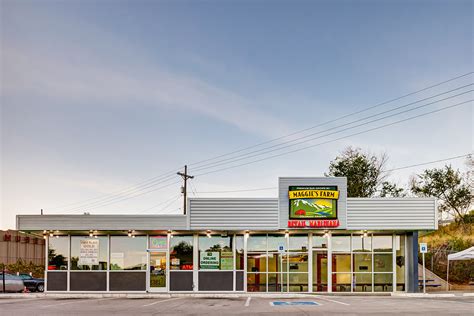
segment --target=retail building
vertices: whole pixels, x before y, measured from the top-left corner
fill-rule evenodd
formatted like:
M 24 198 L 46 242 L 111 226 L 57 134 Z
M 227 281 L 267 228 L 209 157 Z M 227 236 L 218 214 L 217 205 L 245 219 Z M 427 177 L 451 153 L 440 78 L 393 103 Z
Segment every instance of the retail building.
M 46 290 L 50 292 L 74 291 L 79 292 L 307 292 L 416 292 L 418 288 L 418 231 L 436 230 L 438 225 L 436 201 L 430 198 L 347 198 L 347 178 L 307 177 L 281 177 L 279 181 L 278 198 L 192 198 L 187 201 L 188 214 L 182 215 L 17 215 L 17 229 L 42 234 L 47 238 L 47 259 Z

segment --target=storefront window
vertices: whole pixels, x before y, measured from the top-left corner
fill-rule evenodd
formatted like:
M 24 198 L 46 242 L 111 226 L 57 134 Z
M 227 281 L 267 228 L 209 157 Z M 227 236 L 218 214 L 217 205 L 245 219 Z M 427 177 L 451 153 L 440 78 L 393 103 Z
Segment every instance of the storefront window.
M 392 254 L 374 254 L 374 268 L 375 272 L 392 272 L 393 270 Z
M 268 235 L 268 251 L 271 252 L 275 252 L 279 251 L 279 247 L 283 246 L 284 249 L 286 249 L 286 240 L 284 235 L 282 234 L 280 235 Z
M 308 274 L 306 273 L 289 273 L 289 291 L 292 292 L 307 292 L 308 290 Z
M 68 260 L 69 236 L 60 236 L 58 237 L 49 237 L 48 254 L 48 270 L 68 270 Z
M 247 251 L 249 252 L 253 252 L 266 251 L 267 247 L 266 241 L 267 241 L 266 235 L 250 235 L 247 240 Z
M 247 254 L 247 271 L 250 272 L 266 272 L 267 270 L 266 263 L 267 265 L 267 257 L 266 253 L 254 253 L 250 254 Z
M 350 292 L 351 290 L 351 274 L 349 273 L 335 273 L 337 274 L 333 274 L 333 280 L 332 278 L 333 286 L 333 291 L 336 292 Z
M 349 254 L 333 254 L 333 269 L 332 267 L 333 272 L 351 272 L 351 255 Z
M 147 244 L 146 236 L 138 236 L 134 238 L 123 236 L 111 236 L 110 257 L 110 270 L 146 270 L 147 262 L 147 254 L 146 250 Z
M 244 237 L 241 235 L 237 235 L 235 238 L 236 243 L 235 247 L 236 265 L 236 270 L 244 270 Z
M 308 250 L 308 238 L 307 234 L 302 236 L 290 236 L 289 239 L 289 244 L 288 251 L 293 252 L 307 252 Z
M 312 240 L 312 247 L 317 249 L 326 248 L 327 248 L 327 237 L 326 237 L 319 235 L 313 235 Z
M 99 236 L 96 238 L 76 236 L 71 236 L 71 270 L 107 270 L 108 239 L 106 236 Z
M 308 273 L 308 255 L 306 254 L 300 254 L 290 253 L 288 257 L 289 268 L 289 272 L 301 272 Z
M 393 277 L 392 273 L 375 273 L 374 276 L 374 291 L 379 292 L 391 292 L 393 287 Z
M 372 290 L 372 273 L 354 273 L 353 276 L 353 283 L 354 291 L 357 292 L 371 292 Z
M 232 241 L 232 237 L 230 236 L 223 237 L 219 236 L 213 236 L 209 237 L 205 236 L 199 236 L 199 270 L 233 270 L 233 262 Z
M 272 254 L 268 254 L 268 272 L 276 272 L 287 271 L 287 258 L 286 260 L 287 255 L 286 254 L 276 253 L 270 253 Z
M 349 236 L 332 236 L 332 251 L 335 252 L 350 252 L 351 250 L 351 237 Z
M 401 236 L 396 236 L 396 279 L 397 291 L 404 291 L 405 289 L 405 236 L 403 235 Z
M 263 273 L 248 273 L 247 276 L 247 291 L 250 292 L 265 292 L 266 290 L 266 286 L 267 274 Z
M 281 292 L 283 289 L 283 275 L 285 274 L 279 273 L 269 273 L 268 276 L 268 292 Z
M 392 236 L 373 236 L 373 246 L 374 252 L 391 252 L 392 250 Z
M 170 240 L 170 270 L 193 270 L 193 236 L 174 236 Z
M 356 235 L 352 235 L 352 251 L 355 252 L 370 252 L 372 251 L 372 247 L 371 237 L 369 236 L 365 237 Z
M 354 255 L 353 253 L 354 265 L 354 272 L 372 272 L 372 254 L 368 254 L 364 253 L 363 254 L 355 253 Z

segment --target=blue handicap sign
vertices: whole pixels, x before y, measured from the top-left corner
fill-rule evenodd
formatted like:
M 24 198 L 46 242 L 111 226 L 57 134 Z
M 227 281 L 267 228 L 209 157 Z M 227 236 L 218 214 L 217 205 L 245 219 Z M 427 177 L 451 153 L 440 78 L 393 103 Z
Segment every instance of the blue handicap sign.
M 274 301 L 270 303 L 273 306 L 311 306 L 320 305 L 316 302 L 312 301 L 289 301 L 291 302 L 283 301 Z

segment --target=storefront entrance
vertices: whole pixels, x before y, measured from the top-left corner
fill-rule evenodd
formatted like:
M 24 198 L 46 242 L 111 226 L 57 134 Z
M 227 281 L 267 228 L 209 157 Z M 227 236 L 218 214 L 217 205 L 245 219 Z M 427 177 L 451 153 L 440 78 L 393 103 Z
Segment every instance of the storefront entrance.
M 328 272 L 327 267 L 327 250 L 314 250 L 313 253 L 312 263 L 313 267 L 313 292 L 328 292 L 327 284 L 328 286 L 327 279 Z
M 167 252 L 153 252 L 149 251 L 149 264 L 148 269 L 149 273 L 148 280 L 148 291 L 152 292 L 167 291 L 168 287 L 168 267 Z

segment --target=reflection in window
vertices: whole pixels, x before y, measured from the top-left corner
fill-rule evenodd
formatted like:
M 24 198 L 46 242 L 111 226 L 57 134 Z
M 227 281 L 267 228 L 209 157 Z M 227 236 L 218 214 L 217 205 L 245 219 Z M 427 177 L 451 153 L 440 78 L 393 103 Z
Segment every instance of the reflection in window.
M 350 244 L 351 242 L 351 237 L 349 236 L 332 236 L 332 251 L 335 252 L 350 252 L 351 250 Z
M 134 238 L 123 236 L 111 236 L 110 239 L 111 246 L 110 247 L 110 270 L 146 270 L 147 260 L 147 251 L 146 253 L 147 240 L 147 236 L 138 236 Z
M 299 236 L 295 235 L 297 236 L 290 236 L 289 239 L 289 244 L 288 251 L 293 252 L 307 252 L 308 250 L 308 237 L 307 235 Z
M 199 269 L 204 270 L 233 270 L 233 263 L 232 240 L 232 236 L 221 237 L 223 236 L 213 236 L 209 237 L 205 236 L 199 236 Z
M 371 246 L 371 236 L 363 237 L 364 236 L 353 235 L 352 238 L 352 251 L 355 252 L 369 252 L 372 250 Z
M 68 270 L 68 258 L 69 236 L 60 236 L 55 238 L 49 238 L 48 259 L 48 270 Z
M 108 237 L 104 236 L 98 236 L 97 238 L 93 238 L 84 236 L 71 236 L 71 270 L 107 270 Z
M 396 275 L 397 291 L 404 291 L 405 289 L 405 236 L 401 235 L 403 236 L 396 236 Z
M 284 249 L 286 249 L 286 240 L 284 235 L 280 234 L 281 235 L 268 235 L 268 251 L 271 252 L 275 252 L 279 251 L 279 247 L 282 246 L 283 246 Z
M 193 236 L 174 236 L 170 240 L 170 270 L 193 270 Z
M 236 250 L 235 254 L 236 256 L 236 270 L 244 270 L 244 237 L 241 235 L 237 235 L 235 238 L 236 244 L 235 248 Z
M 266 235 L 250 235 L 247 240 L 247 251 L 250 252 L 256 251 L 257 252 L 262 251 L 266 251 Z
M 322 236 L 318 235 L 313 235 L 312 240 L 312 247 L 315 248 L 327 248 L 327 237 Z
M 374 252 L 391 252 L 392 250 L 392 236 L 373 236 L 373 246 Z

